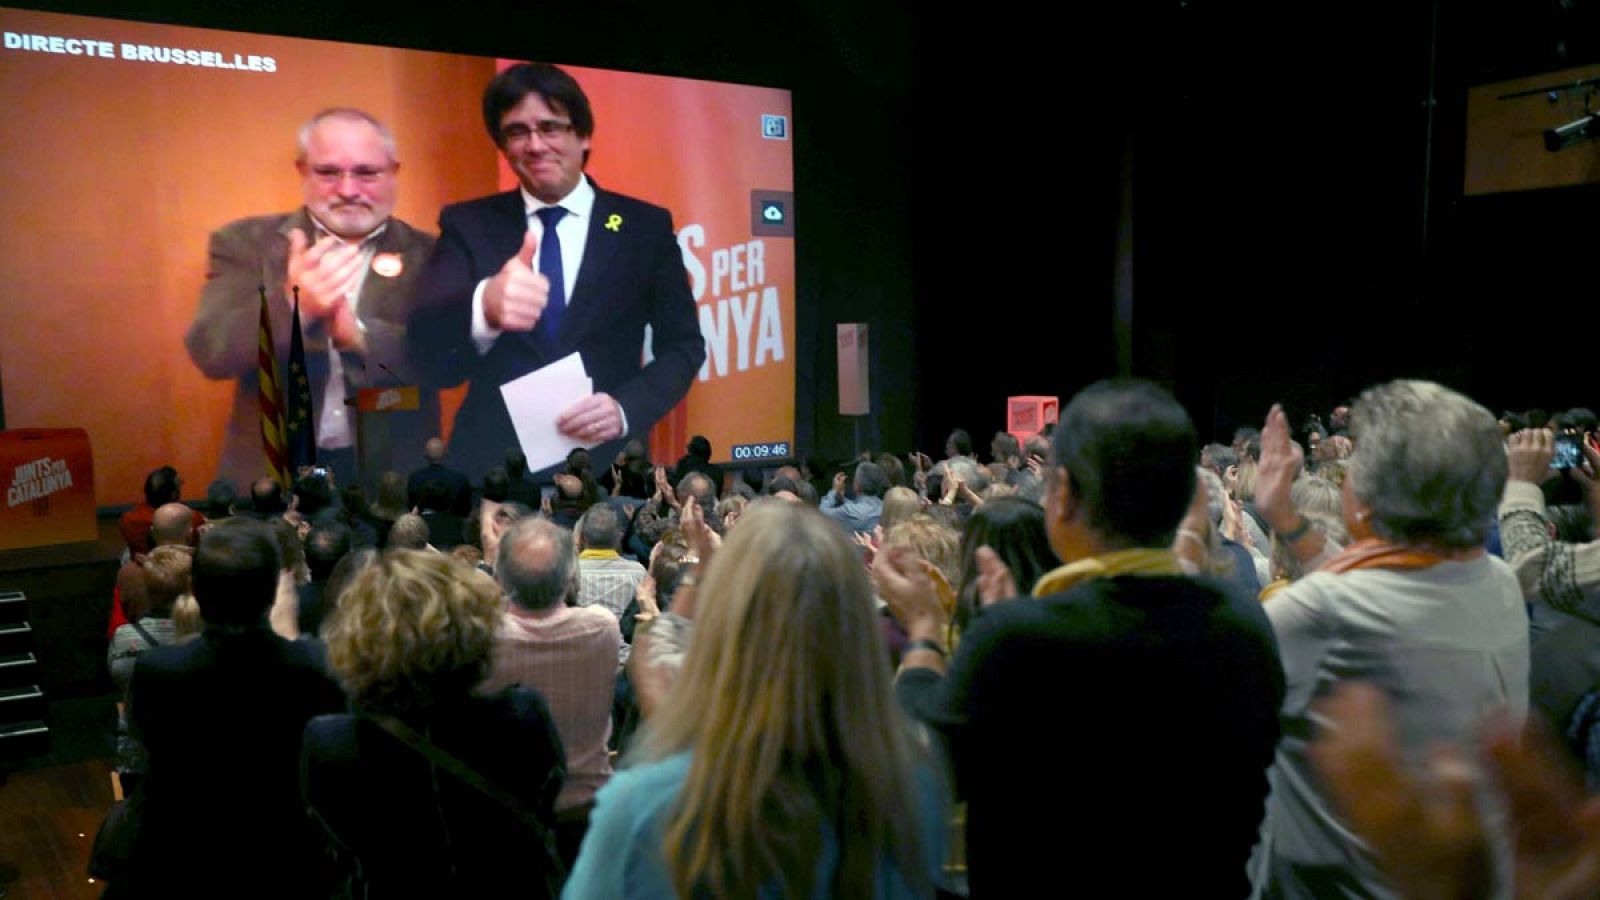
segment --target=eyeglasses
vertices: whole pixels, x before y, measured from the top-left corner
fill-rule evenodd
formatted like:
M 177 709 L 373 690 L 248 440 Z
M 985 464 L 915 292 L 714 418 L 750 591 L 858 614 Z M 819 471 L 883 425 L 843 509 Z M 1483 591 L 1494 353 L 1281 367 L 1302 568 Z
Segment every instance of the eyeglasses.
M 360 166 L 349 169 L 332 166 L 310 166 L 309 171 L 312 178 L 325 185 L 335 185 L 343 182 L 347 176 L 360 184 L 367 185 L 373 184 L 386 175 L 392 170 L 392 166 L 379 167 L 369 166 Z
M 535 131 L 544 142 L 554 141 L 574 130 L 574 124 L 569 121 L 548 119 L 535 122 L 532 127 L 522 123 L 515 123 L 504 126 L 501 130 L 502 139 L 507 144 L 519 144 L 526 143 Z

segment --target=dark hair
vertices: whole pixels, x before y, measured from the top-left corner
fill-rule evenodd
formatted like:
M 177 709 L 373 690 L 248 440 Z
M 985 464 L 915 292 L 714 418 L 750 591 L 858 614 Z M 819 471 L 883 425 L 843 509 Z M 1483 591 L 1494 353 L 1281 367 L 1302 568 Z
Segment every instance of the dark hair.
M 483 499 L 499 502 L 503 502 L 508 498 L 510 485 L 507 469 L 502 467 L 492 467 L 484 477 L 482 492 Z
M 580 526 L 584 549 L 616 550 L 619 546 L 622 538 L 622 529 L 617 512 L 608 504 L 598 503 L 589 507 L 583 515 Z
M 333 491 L 325 475 L 308 474 L 297 478 L 293 487 L 293 494 L 297 501 L 297 511 L 302 515 L 308 517 L 314 516 L 332 503 Z
M 1231 447 L 1218 443 L 1206 445 L 1202 450 L 1203 461 L 1211 468 L 1218 470 L 1219 474 L 1238 464 L 1238 457 Z
M 705 460 L 709 460 L 712 452 L 712 446 L 707 438 L 701 435 L 695 435 L 688 441 L 687 450 L 688 455 Z
M 787 491 L 798 495 L 798 490 L 796 482 L 787 476 L 781 475 L 776 475 L 767 484 L 764 489 L 764 493 L 768 495 L 773 495 L 783 491 Z
M 1049 543 L 1044 510 L 1038 503 L 1012 496 L 1001 496 L 976 507 L 968 520 L 961 548 L 961 566 L 955 619 L 962 629 L 967 628 L 967 622 L 978 609 L 976 550 L 987 544 L 1011 570 L 1020 596 L 1028 596 L 1039 578 L 1059 563 Z
M 875 460 L 876 464 L 882 468 L 890 486 L 901 486 L 906 484 L 905 471 L 904 465 L 896 455 L 889 453 L 881 453 Z
M 1001 451 L 996 457 L 995 461 L 1005 462 L 1010 456 L 1020 456 L 1021 449 L 1017 438 L 1011 433 L 1004 431 L 1000 431 L 993 437 L 991 450 L 998 446 Z
M 217 478 L 209 485 L 207 491 L 207 516 L 213 518 L 224 518 L 231 514 L 232 507 L 238 498 L 237 492 L 233 483 L 225 478 Z
M 146 504 L 152 507 L 158 507 L 167 503 L 180 501 L 180 485 L 177 471 L 171 465 L 165 465 L 148 473 L 143 488 Z
M 887 491 L 891 485 L 882 467 L 875 463 L 869 462 L 862 462 L 856 468 L 854 481 L 859 494 L 881 498 Z
M 946 441 L 946 449 L 953 447 L 956 451 L 955 455 L 966 456 L 972 455 L 972 443 L 970 435 L 963 429 L 957 428 L 951 432 Z
M 336 521 L 314 523 L 305 540 L 305 558 L 313 582 L 325 582 L 331 575 L 338 563 L 351 549 L 352 533 L 349 527 Z
M 1114 546 L 1164 547 L 1169 545 L 1195 490 L 1196 432 L 1186 411 L 1169 393 L 1152 383 L 1134 380 L 1101 381 L 1079 392 L 1063 410 L 1052 441 L 1053 465 L 1065 469 L 1073 495 L 1086 505 L 1088 523 Z
M 1236 429 L 1232 439 L 1234 443 L 1253 441 L 1259 441 L 1261 433 L 1259 429 L 1251 426 L 1243 426 Z
M 270 525 L 251 519 L 229 519 L 212 527 L 202 539 L 196 551 L 192 573 L 192 590 L 206 624 L 229 626 L 259 625 L 274 602 L 281 563 L 278 541 Z
M 254 481 L 251 489 L 252 509 L 259 515 L 270 515 L 284 512 L 286 508 L 282 485 L 274 479 L 267 477 Z
M 820 501 L 820 497 L 816 488 L 810 481 L 802 481 L 795 484 L 795 493 L 804 502 L 812 506 L 817 506 Z
M 510 479 L 519 479 L 526 473 L 527 465 L 525 454 L 518 448 L 508 448 L 505 453 L 505 462 L 504 471 Z
M 510 67 L 498 74 L 485 89 L 482 102 L 482 113 L 488 134 L 497 146 L 504 145 L 500 127 L 501 119 L 530 94 L 537 94 L 553 111 L 567 115 L 572 123 L 575 134 L 580 138 L 592 137 L 595 122 L 589 101 L 578 82 L 561 68 L 545 63 L 522 63 Z
M 367 503 L 364 489 L 359 484 L 349 484 L 339 490 L 341 512 L 346 519 L 353 520 L 361 516 L 366 508 Z

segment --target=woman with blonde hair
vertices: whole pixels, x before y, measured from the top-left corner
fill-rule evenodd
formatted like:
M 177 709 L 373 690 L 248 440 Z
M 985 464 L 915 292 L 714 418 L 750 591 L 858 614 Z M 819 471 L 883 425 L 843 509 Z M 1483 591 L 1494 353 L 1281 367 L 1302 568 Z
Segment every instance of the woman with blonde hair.
M 944 793 L 891 693 L 890 669 L 876 631 L 872 589 L 855 552 L 838 525 L 806 506 L 769 502 L 752 504 L 697 584 L 696 634 L 678 679 L 647 727 L 636 766 L 618 773 L 599 794 L 591 824 L 564 897 L 931 897 L 943 852 Z
M 323 629 L 331 665 L 352 702 L 354 713 L 317 717 L 306 725 L 302 750 L 302 794 L 307 808 L 324 829 L 340 863 L 338 890 L 366 896 L 534 896 L 560 874 L 550 841 L 554 800 L 564 778 L 564 753 L 546 703 L 536 691 L 514 686 L 488 696 L 473 693 L 488 672 L 504 601 L 495 585 L 446 555 L 421 551 L 390 551 L 353 578 Z

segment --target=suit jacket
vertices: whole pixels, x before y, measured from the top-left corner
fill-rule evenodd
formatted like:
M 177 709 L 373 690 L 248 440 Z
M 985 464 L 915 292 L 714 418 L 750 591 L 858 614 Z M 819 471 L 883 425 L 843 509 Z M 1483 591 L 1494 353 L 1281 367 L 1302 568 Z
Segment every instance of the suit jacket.
M 526 209 L 519 189 L 446 207 L 439 218 L 441 236 L 419 284 L 417 308 L 408 330 L 414 358 L 425 359 L 431 385 L 445 387 L 472 381 L 453 428 L 449 449 L 454 462 L 475 479 L 503 461 L 505 450 L 518 444 L 499 386 L 578 350 L 598 392 L 608 393 L 622 405 L 631 436 L 642 436 L 685 395 L 707 354 L 669 211 L 595 186 L 596 196 L 583 259 L 564 316 L 558 346 L 549 354 L 536 343 L 537 332 L 500 334 L 486 354 L 479 354 L 471 339 L 472 297 L 478 281 L 494 276 L 519 249 L 527 229 Z M 627 435 L 594 451 L 609 460 L 620 450 Z M 653 360 L 641 366 L 646 325 L 650 327 Z
M 472 490 L 467 475 L 439 464 L 432 463 L 411 473 L 408 478 L 407 493 L 407 504 L 412 507 L 422 506 L 422 493 L 425 486 L 432 480 L 444 481 L 450 492 L 451 503 L 449 511 L 462 517 L 470 514 L 472 502 Z
M 225 225 L 210 236 L 207 280 L 185 342 L 192 361 L 209 379 L 237 379 L 235 398 L 217 474 L 243 489 L 268 472 L 260 435 L 258 385 L 259 286 L 265 286 L 279 365 L 286 366 L 291 338 L 291 305 L 284 295 L 290 231 L 298 227 L 312 240 L 318 232 L 304 208 L 292 213 L 248 218 Z M 366 327 L 366 370 L 362 355 L 346 351 L 342 356 L 349 398 L 360 387 L 395 383 L 377 364 L 386 366 L 404 383 L 418 383 L 418 374 L 407 355 L 404 335 L 417 281 L 434 244 L 434 238 L 393 217 L 378 240 L 377 253 L 399 254 L 403 270 L 392 278 L 369 271 L 358 298 L 357 316 Z M 436 391 L 423 391 L 421 411 L 387 413 L 369 429 L 367 450 L 376 451 L 372 482 L 387 464 L 388 447 L 399 449 L 401 459 L 410 459 L 428 437 L 438 434 L 439 408 Z M 320 417 L 329 372 L 326 331 L 323 322 L 303 323 L 307 367 L 316 415 Z M 378 440 L 379 429 L 386 429 L 387 440 Z M 364 485 L 372 493 L 376 484 Z
M 305 879 L 314 879 L 322 845 L 300 805 L 298 787 L 301 734 L 312 716 L 343 711 L 344 698 L 311 642 L 283 640 L 264 626 L 241 630 L 208 629 L 192 642 L 155 648 L 137 656 L 129 696 L 129 715 L 149 754 L 149 773 L 139 787 L 144 815 L 134 851 L 137 895 L 168 896 L 215 895 L 218 883 L 267 895 L 304 896 Z M 172 851 L 183 847 L 184 862 L 174 865 Z

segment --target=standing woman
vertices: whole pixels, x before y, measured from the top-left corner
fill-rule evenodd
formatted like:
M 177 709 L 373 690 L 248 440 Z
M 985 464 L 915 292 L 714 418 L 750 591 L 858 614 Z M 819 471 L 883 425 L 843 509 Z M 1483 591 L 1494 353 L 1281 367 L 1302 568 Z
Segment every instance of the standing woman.
M 943 855 L 944 791 L 892 697 L 889 665 L 877 633 L 872 590 L 854 549 L 838 526 L 810 507 L 771 501 L 752 504 L 695 587 L 696 627 L 682 671 L 658 712 L 648 722 L 636 766 L 617 773 L 599 794 L 590 826 L 564 897 L 755 896 L 885 898 L 932 896 Z
M 492 581 L 444 555 L 420 551 L 390 551 L 358 574 L 340 598 L 324 633 L 331 663 L 352 702 L 355 713 L 316 717 L 306 727 L 302 752 L 302 791 L 306 805 L 324 829 L 340 863 L 336 888 L 353 896 L 536 896 L 559 872 L 546 851 L 554 800 L 564 778 L 564 753 L 543 697 L 531 690 L 513 686 L 487 697 L 473 693 L 487 673 L 503 601 Z

